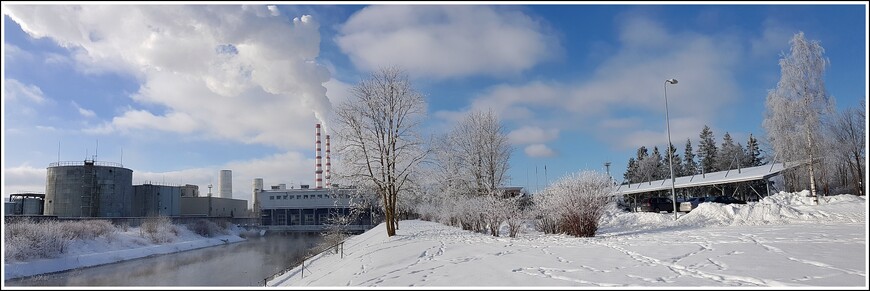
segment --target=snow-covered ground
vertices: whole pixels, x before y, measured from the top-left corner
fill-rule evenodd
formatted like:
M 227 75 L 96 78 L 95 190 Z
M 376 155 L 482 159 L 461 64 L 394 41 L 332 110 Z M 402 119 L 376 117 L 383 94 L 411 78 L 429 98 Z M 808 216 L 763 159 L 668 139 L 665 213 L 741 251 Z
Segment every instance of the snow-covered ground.
M 604 216 L 597 236 L 593 238 L 578 238 L 561 235 L 546 235 L 528 228 L 516 238 L 496 237 L 425 221 L 401 221 L 396 236 L 387 237 L 383 224 L 345 242 L 344 257 L 326 252 L 305 262 L 304 277 L 299 267 L 269 282 L 268 286 L 448 286 L 453 287 L 482 286 L 523 287 L 550 286 L 608 287 L 643 286 L 665 287 L 684 286 L 727 287 L 788 286 L 825 286 L 866 290 L 868 283 L 866 197 L 843 195 L 824 198 L 821 205 L 813 205 L 805 193 L 781 193 L 744 205 L 726 205 L 706 203 L 675 221 L 672 213 L 621 213 L 612 209 Z
M 62 254 L 55 258 L 31 260 L 22 262 L 16 261 L 4 260 L 4 281 L 9 279 L 94 266 L 112 263 L 155 255 L 172 253 L 229 243 L 239 242 L 245 240 L 238 235 L 244 230 L 231 226 L 228 230 L 228 234 L 206 238 L 191 231 L 185 226 L 178 225 L 178 234 L 171 242 L 156 244 L 141 236 L 139 227 L 116 232 L 108 237 L 101 237 L 93 239 L 71 241 Z

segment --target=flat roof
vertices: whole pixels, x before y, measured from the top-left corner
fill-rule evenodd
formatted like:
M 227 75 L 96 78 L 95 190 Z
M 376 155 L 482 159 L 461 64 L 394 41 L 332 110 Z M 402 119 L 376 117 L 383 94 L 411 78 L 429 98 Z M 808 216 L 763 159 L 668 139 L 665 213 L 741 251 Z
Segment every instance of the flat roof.
M 778 174 L 782 171 L 794 165 L 785 166 L 783 162 L 765 165 L 703 174 L 697 174 L 689 176 L 678 177 L 674 179 L 674 188 L 684 188 L 724 184 L 751 181 L 769 178 Z M 620 194 L 622 195 L 657 191 L 671 189 L 671 179 L 658 180 L 647 182 L 619 185 L 614 194 Z

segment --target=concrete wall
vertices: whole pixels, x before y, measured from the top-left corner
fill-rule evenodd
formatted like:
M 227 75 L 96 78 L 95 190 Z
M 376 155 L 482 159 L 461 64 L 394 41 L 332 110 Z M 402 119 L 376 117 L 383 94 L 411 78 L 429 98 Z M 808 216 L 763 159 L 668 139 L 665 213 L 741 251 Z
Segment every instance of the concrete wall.
M 215 197 L 181 197 L 181 216 L 201 216 L 224 217 L 248 217 L 247 200 L 234 199 Z M 209 199 L 211 206 L 211 213 L 209 216 Z
M 160 185 L 145 184 L 134 186 L 133 209 L 132 216 L 138 217 L 147 216 L 177 216 L 181 213 L 180 209 L 182 190 L 182 186 L 170 186 Z

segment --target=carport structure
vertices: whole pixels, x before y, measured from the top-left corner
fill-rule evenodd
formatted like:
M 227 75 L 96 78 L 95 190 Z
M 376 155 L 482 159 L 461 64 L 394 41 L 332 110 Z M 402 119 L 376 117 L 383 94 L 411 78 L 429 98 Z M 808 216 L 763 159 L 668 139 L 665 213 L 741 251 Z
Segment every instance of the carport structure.
M 674 189 L 683 189 L 707 186 L 722 186 L 729 184 L 762 180 L 764 181 L 766 195 L 762 196 L 760 192 L 751 185 L 749 187 L 759 198 L 770 195 L 770 178 L 778 175 L 784 170 L 796 166 L 798 163 L 790 163 L 787 166 L 784 162 L 753 167 L 733 169 L 725 171 L 697 174 L 689 176 L 678 177 L 674 179 Z M 671 178 L 666 179 L 637 183 L 619 185 L 613 195 L 631 195 L 635 203 L 637 194 L 652 192 L 671 189 Z M 722 195 L 726 195 L 722 187 Z M 734 189 L 736 194 L 737 188 Z M 633 205 L 632 209 L 636 209 Z

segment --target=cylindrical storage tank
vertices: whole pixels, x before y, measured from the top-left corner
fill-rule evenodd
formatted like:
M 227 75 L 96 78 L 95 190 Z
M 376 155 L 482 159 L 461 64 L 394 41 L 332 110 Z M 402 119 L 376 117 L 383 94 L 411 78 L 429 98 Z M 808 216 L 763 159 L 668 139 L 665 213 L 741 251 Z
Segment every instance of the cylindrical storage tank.
M 264 183 L 262 178 L 254 178 L 253 181 L 252 197 L 253 203 L 253 209 L 255 213 L 256 214 L 259 210 L 259 193 L 264 190 L 263 188 Z
M 232 198 L 232 170 L 221 170 L 218 179 L 219 197 L 224 198 Z
M 23 206 L 22 215 L 43 215 L 43 200 L 36 198 L 23 198 Z
M 44 214 L 62 217 L 124 217 L 131 216 L 133 195 L 132 178 L 132 170 L 123 167 L 118 163 L 86 161 L 82 162 L 65 162 L 51 163 L 47 169 Z
M 15 215 L 15 202 L 4 202 L 4 215 Z

